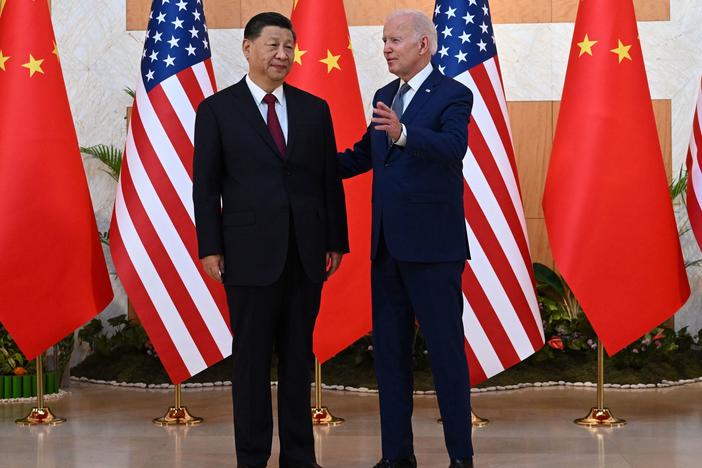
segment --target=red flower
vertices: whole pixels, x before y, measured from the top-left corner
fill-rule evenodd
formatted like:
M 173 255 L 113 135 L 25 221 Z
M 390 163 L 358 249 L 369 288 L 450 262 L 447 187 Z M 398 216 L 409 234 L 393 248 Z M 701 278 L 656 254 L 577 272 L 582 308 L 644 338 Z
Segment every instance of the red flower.
M 550 347 L 554 349 L 563 350 L 564 346 L 563 342 L 560 337 L 555 336 L 548 340 L 547 343 Z

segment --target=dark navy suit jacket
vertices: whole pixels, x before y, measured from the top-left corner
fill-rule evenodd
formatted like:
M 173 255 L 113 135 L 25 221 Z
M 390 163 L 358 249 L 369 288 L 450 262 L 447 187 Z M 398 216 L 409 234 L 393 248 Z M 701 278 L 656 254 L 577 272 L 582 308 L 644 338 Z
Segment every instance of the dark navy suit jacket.
M 406 126 L 407 138 L 405 148 L 389 144 L 387 132 L 375 130 L 372 123 L 358 143 L 339 155 L 339 172 L 344 179 L 373 170 L 372 221 L 371 257 L 375 260 L 381 228 L 388 251 L 395 260 L 413 262 L 441 262 L 464 261 L 469 257 L 463 202 L 464 181 L 462 162 L 466 152 L 468 136 L 467 128 L 473 101 L 471 91 L 460 83 L 443 75 L 436 68 L 419 88 L 403 114 L 401 121 Z M 374 108 L 379 100 L 390 106 L 400 84 L 399 78 L 377 91 L 373 99 Z

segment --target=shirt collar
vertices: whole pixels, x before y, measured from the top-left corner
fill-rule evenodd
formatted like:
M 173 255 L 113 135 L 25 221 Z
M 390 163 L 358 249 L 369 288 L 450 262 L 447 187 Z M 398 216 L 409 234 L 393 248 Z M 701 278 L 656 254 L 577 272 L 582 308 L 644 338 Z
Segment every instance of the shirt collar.
M 412 90 L 416 92 L 419 88 L 429 76 L 432 72 L 434 70 L 430 61 L 426 66 L 407 82 Z
M 260 87 L 250 79 L 249 75 L 247 74 L 245 79 L 249 89 L 257 105 L 262 105 L 263 100 L 267 93 Z M 283 88 L 283 84 L 277 88 L 271 93 L 277 98 L 279 104 L 284 105 L 285 103 L 285 96 Z

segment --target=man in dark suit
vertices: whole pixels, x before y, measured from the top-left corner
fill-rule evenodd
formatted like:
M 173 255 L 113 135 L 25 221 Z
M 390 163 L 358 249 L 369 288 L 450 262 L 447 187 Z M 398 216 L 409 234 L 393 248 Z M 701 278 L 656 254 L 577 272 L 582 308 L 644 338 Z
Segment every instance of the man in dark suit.
M 312 360 L 312 334 L 320 302 L 323 281 L 337 269 L 348 246 L 344 192 L 336 167 L 336 147 L 330 112 L 325 101 L 284 83 L 293 61 L 295 37 L 290 20 L 276 13 L 263 13 L 251 18 L 244 30 L 243 52 L 250 66 L 246 78 L 204 100 L 198 109 L 195 128 L 194 186 L 193 196 L 200 257 L 206 273 L 224 283 L 228 299 L 233 337 L 233 396 L 237 466 L 265 467 L 271 454 L 272 430 L 270 375 L 272 352 L 275 346 L 278 357 L 278 413 L 281 467 L 312 467 L 316 466 L 310 410 L 310 367 Z
M 416 466 L 411 425 L 413 380 L 412 371 L 412 342 L 416 318 L 427 343 L 451 467 L 472 466 L 471 424 L 468 371 L 464 349 L 461 277 L 468 254 L 467 237 L 463 206 L 463 185 L 462 160 L 467 150 L 467 127 L 472 105 L 472 93 L 461 84 L 433 69 L 430 60 L 437 47 L 436 32 L 430 20 L 419 11 L 401 10 L 390 15 L 383 30 L 384 52 L 390 72 L 400 78 L 377 91 L 373 99 L 373 119 L 362 139 L 339 157 L 340 172 L 345 179 L 373 169 L 372 222 L 372 289 L 374 357 L 379 390 L 383 456 L 375 468 Z

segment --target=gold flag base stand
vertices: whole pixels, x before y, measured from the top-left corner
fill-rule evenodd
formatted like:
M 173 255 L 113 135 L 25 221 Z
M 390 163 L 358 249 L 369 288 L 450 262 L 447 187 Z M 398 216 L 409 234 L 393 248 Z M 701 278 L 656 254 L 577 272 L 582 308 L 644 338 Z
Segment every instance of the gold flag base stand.
M 336 426 L 344 423 L 345 419 L 336 417 L 329 411 L 327 407 L 314 407 L 311 409 L 312 421 L 314 425 L 319 425 Z
M 33 407 L 27 416 L 21 419 L 18 419 L 14 422 L 18 425 L 23 426 L 46 425 L 53 426 L 66 422 L 65 418 L 55 416 L 49 408 L 43 407 Z
M 593 407 L 586 417 L 575 419 L 574 423 L 582 426 L 591 427 L 620 427 L 626 424 L 626 421 L 615 417 L 608 408 L 599 408 Z
M 22 426 L 32 426 L 41 425 L 54 426 L 66 422 L 65 418 L 55 416 L 49 408 L 44 406 L 44 391 L 43 368 L 43 354 L 36 357 L 36 374 L 37 396 L 37 407 L 33 407 L 27 416 L 21 419 L 16 419 L 15 424 Z
M 486 426 L 491 422 L 487 419 L 485 419 L 478 416 L 472 411 L 471 412 L 471 423 L 472 427 L 479 428 L 481 428 Z M 442 418 L 440 418 L 436 421 L 441 424 L 443 423 L 443 422 Z
M 604 349 L 601 341 L 598 337 L 598 345 L 597 350 L 598 354 L 597 399 L 597 406 L 592 408 L 586 417 L 575 419 L 574 423 L 581 426 L 588 427 L 620 427 L 626 425 L 626 420 L 617 418 L 611 413 L 610 409 L 604 406 Z
M 181 405 L 181 385 L 179 384 L 175 386 L 175 406 L 171 406 L 162 417 L 153 419 L 153 423 L 159 426 L 192 425 L 196 425 L 203 422 L 203 418 L 191 415 L 187 408 Z
M 337 426 L 342 424 L 346 421 L 343 418 L 335 417 L 328 408 L 322 405 L 321 371 L 321 365 L 317 359 L 315 359 L 315 405 L 311 409 L 311 416 L 313 425 L 328 426 Z

